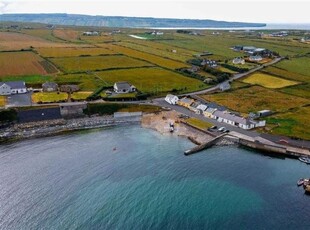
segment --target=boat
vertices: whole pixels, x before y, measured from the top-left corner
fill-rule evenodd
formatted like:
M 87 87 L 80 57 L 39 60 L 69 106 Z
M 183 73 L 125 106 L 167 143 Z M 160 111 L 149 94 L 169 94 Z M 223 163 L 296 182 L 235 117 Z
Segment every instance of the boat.
M 307 163 L 305 164 L 310 164 L 310 157 L 299 157 L 298 159 L 302 162 Z
M 309 183 L 310 181 L 310 179 L 306 179 L 302 178 L 297 181 L 297 186 L 301 186 Z

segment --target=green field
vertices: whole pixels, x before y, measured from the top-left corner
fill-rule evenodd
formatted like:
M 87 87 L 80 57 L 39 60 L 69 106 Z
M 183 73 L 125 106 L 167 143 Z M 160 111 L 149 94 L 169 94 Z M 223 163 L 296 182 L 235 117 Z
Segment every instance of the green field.
M 87 100 L 85 99 L 93 93 L 90 91 L 78 91 L 80 92 L 75 92 L 71 94 L 71 99 L 76 100 Z
M 8 76 L 0 77 L 0 81 L 24 81 L 29 84 L 41 84 L 47 81 L 51 81 L 53 78 L 52 76 L 48 76 L 34 75 L 26 75 L 24 76 Z
M 296 73 L 307 76 L 309 77 L 309 82 L 310 80 L 310 57 L 302 57 L 300 58 L 293 58 L 289 60 L 285 60 L 275 65 L 278 67 L 291 72 Z
M 57 58 L 49 59 L 57 66 L 62 70 L 67 73 L 71 73 L 91 71 L 98 71 L 107 69 L 126 68 L 135 67 L 152 66 L 152 64 L 142 61 L 121 55 L 112 56 L 102 56 L 80 57 Z
M 164 92 L 178 91 L 179 92 L 187 92 L 204 89 L 208 87 L 207 85 L 198 80 L 187 77 L 177 73 L 159 68 L 136 68 L 138 69 L 118 70 L 98 72 L 97 75 L 101 77 L 105 81 L 112 86 L 115 82 L 122 81 L 127 81 L 131 84 L 136 85 L 137 89 L 145 93 L 149 93 L 156 94 Z
M 185 120 L 185 122 L 199 129 L 205 130 L 213 126 L 211 123 L 204 121 L 201 120 L 196 118 L 189 118 Z
M 110 50 L 102 48 L 80 48 L 76 47 L 70 48 L 38 48 L 36 49 L 41 56 L 46 57 L 69 57 L 87 56 L 96 56 L 101 55 L 116 54 L 116 53 Z

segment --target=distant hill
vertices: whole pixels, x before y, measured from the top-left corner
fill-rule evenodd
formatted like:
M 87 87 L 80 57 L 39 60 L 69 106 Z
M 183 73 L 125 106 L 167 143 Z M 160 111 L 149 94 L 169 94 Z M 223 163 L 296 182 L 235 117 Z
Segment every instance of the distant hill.
M 87 15 L 65 14 L 0 14 L 0 21 L 23 22 L 36 22 L 49 24 L 64 25 L 89 26 L 115 27 L 126 28 L 148 28 L 153 27 L 188 28 L 192 27 L 201 28 L 209 28 L 214 27 L 218 28 L 231 27 L 263 27 L 267 24 L 259 23 L 229 22 L 223 21 L 206 20 L 188 19 L 176 19 L 156 18 L 134 17 L 108 16 L 91 16 Z

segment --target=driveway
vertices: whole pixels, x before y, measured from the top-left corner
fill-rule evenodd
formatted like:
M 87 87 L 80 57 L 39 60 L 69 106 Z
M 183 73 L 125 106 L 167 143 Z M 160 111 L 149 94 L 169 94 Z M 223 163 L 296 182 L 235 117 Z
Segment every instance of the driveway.
M 11 95 L 7 96 L 7 105 L 8 107 L 19 106 L 32 106 L 31 95 L 33 93 L 29 92 L 25 94 L 19 94 Z

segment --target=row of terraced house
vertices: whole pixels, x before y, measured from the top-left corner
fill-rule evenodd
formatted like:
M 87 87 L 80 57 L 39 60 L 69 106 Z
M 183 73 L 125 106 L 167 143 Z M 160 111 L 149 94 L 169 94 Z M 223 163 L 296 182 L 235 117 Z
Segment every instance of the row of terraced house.
M 214 103 L 202 103 L 198 101 L 191 98 L 184 97 L 180 99 L 174 95 L 168 94 L 165 99 L 166 103 L 182 106 L 196 113 L 197 114 L 201 114 L 202 116 L 217 120 L 218 122 L 222 122 L 231 125 L 236 126 L 243 129 L 252 129 L 258 127 L 262 127 L 266 125 L 266 121 L 257 121 L 250 118 L 246 118 L 227 110 L 226 108 L 218 105 Z

